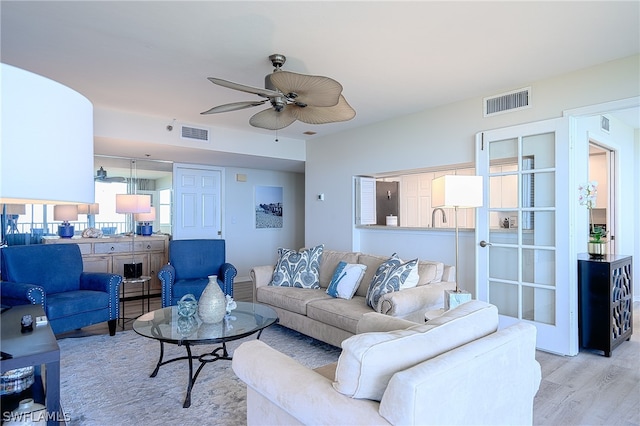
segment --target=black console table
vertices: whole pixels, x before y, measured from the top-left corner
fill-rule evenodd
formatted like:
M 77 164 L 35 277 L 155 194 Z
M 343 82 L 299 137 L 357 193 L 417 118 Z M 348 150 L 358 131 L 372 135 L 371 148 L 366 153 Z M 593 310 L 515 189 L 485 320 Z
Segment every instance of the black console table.
M 629 339 L 632 333 L 633 318 L 632 282 L 632 257 L 623 255 L 606 255 L 600 258 L 592 258 L 587 254 L 579 254 L 578 259 L 579 310 L 579 335 L 581 347 L 590 349 L 603 350 L 606 357 L 610 357 L 612 350 L 624 341 Z

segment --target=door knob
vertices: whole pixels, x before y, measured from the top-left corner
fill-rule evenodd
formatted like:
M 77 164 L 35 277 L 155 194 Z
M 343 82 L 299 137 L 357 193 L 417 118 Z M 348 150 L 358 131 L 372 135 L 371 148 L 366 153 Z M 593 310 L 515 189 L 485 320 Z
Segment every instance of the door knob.
M 491 243 L 487 243 L 487 242 L 483 240 L 481 241 L 480 241 L 479 245 L 484 248 L 484 247 L 493 245 Z

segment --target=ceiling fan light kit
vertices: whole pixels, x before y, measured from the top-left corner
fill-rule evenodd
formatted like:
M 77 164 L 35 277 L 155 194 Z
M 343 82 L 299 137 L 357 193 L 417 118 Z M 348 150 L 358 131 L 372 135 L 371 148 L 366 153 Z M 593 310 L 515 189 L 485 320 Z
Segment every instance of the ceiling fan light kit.
M 249 121 L 252 126 L 272 130 L 278 130 L 286 127 L 298 120 L 308 124 L 324 124 L 349 120 L 355 117 L 355 111 L 347 102 L 342 94 L 343 86 L 338 82 L 328 77 L 301 74 L 280 70 L 287 58 L 280 54 L 273 54 L 269 58 L 274 67 L 273 73 L 266 76 L 264 89 L 244 85 L 213 77 L 208 78 L 212 83 L 235 90 L 255 94 L 267 99 L 262 100 L 237 102 L 216 106 L 200 114 L 210 114 L 234 111 L 262 105 L 270 101 L 271 107 L 252 116 Z

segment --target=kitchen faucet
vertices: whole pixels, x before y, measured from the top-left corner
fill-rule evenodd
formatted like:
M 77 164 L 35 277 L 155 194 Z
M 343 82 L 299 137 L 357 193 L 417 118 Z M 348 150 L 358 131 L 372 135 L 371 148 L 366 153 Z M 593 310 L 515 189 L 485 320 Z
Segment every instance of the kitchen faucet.
M 431 226 L 434 227 L 435 227 L 435 216 L 437 211 L 441 211 L 442 215 L 442 223 L 447 223 L 446 215 L 444 210 L 441 208 L 435 208 L 432 213 L 432 219 Z

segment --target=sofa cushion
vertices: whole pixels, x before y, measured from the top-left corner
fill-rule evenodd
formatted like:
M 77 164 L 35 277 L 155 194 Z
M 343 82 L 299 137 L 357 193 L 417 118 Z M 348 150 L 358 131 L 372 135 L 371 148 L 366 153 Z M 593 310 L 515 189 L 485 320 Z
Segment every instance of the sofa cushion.
M 380 265 L 369 287 L 366 298 L 367 305 L 379 312 L 378 303 L 382 295 L 392 292 L 400 290 L 403 284 L 411 274 L 417 267 L 418 258 L 404 263 L 394 255 L 394 256 Z
M 332 297 L 347 299 L 351 299 L 355 293 L 355 292 L 363 277 L 367 267 L 365 265 L 357 264 L 352 264 L 340 261 L 334 272 L 332 279 L 326 291 Z
M 366 313 L 372 312 L 365 302 L 364 297 L 360 296 L 355 296 L 351 299 L 337 299 L 333 298 L 323 299 L 318 299 L 311 301 L 307 304 L 307 317 L 327 325 L 332 326 L 347 331 L 352 334 L 356 334 L 357 325 L 361 317 Z
M 425 285 L 425 284 L 441 282 L 443 277 L 444 269 L 444 263 L 440 262 L 428 261 L 420 261 L 418 264 L 418 272 L 419 278 L 418 285 Z
M 257 302 L 266 304 L 303 315 L 307 315 L 307 304 L 315 300 L 321 300 L 326 299 L 334 301 L 337 300 L 329 296 L 323 289 L 304 289 L 291 287 L 271 286 L 263 286 L 256 289 L 256 298 Z
M 320 260 L 323 250 L 323 244 L 315 247 L 298 251 L 279 247 L 278 252 L 279 256 L 270 285 L 277 286 L 305 288 L 319 288 L 319 276 Z
M 419 363 L 496 331 L 498 326 L 498 312 L 496 307 L 484 302 L 473 301 L 460 305 L 426 324 L 417 325 L 404 330 L 365 333 L 353 336 L 343 341 L 341 353 L 336 371 L 336 379 L 333 385 L 337 391 L 351 397 L 380 401 L 390 379 L 397 372 L 411 367 Z
M 59 318 L 63 318 L 92 311 L 97 311 L 109 308 L 109 294 L 101 291 L 81 290 L 56 293 L 47 295 L 47 316 L 49 320 L 54 320 Z
M 352 264 L 357 264 L 359 253 L 351 252 L 346 252 L 330 250 L 323 250 L 323 251 L 320 263 L 320 269 L 319 273 L 320 277 L 320 287 L 327 288 L 332 280 L 335 269 L 341 261 Z
M 360 254 L 358 258 L 356 263 L 362 264 L 367 266 L 367 269 L 363 278 L 360 285 L 356 291 L 356 295 L 366 297 L 368 290 L 370 284 L 373 278 L 376 273 L 379 266 L 384 262 L 389 259 L 389 256 L 382 256 L 366 254 Z

